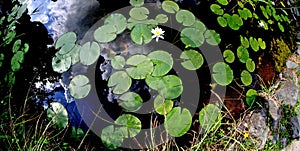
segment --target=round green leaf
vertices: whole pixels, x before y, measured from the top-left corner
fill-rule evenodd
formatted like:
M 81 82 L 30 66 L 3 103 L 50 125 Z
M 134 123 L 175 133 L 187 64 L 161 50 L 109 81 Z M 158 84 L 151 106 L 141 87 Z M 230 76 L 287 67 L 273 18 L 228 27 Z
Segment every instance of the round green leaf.
M 265 41 L 262 40 L 262 38 L 258 38 L 258 43 L 261 49 L 266 49 L 266 45 Z
M 131 66 L 126 69 L 126 71 L 131 78 L 136 79 L 144 79 L 153 72 L 153 64 L 147 56 L 141 55 L 134 55 L 127 59 L 126 64 Z
M 236 25 L 241 26 L 243 25 L 243 21 L 239 15 L 235 14 L 233 14 L 232 17 L 233 21 Z
M 50 106 L 47 110 L 47 116 L 51 123 L 55 125 L 53 126 L 58 129 L 65 129 L 68 124 L 68 113 L 64 106 L 61 103 L 57 102 L 52 102 L 51 101 Z
M 184 28 L 181 32 L 180 37 L 181 35 L 181 40 L 186 46 L 194 48 L 199 47 L 204 43 L 204 39 L 203 32 L 202 32 L 199 30 L 195 28 Z
M 164 122 L 164 125 L 168 134 L 174 137 L 179 137 L 183 135 L 190 129 L 192 122 L 192 118 L 191 114 L 189 110 L 185 108 L 181 109 L 181 107 L 174 107 L 167 115 Z
M 154 51 L 148 54 L 148 56 L 151 60 L 154 66 L 154 69 L 151 75 L 154 76 L 162 76 L 166 74 L 172 69 L 173 65 L 173 60 L 172 56 L 168 52 L 160 50 L 156 50 L 158 51 Z
M 165 115 L 169 113 L 172 110 L 173 106 L 173 101 L 171 100 L 166 100 L 163 96 L 159 95 L 154 99 L 154 108 L 157 113 L 161 115 Z
M 21 40 L 19 39 L 17 40 L 16 40 L 14 44 L 12 49 L 13 53 L 15 53 L 20 49 L 21 45 Z
M 157 15 L 155 19 L 157 22 L 162 24 L 167 22 L 168 20 L 168 16 L 164 14 L 160 14 L 158 15 Z
M 246 70 L 243 70 L 241 74 L 241 79 L 242 83 L 246 86 L 249 86 L 252 82 L 252 77 L 250 73 Z
M 20 63 L 23 63 L 24 61 L 24 52 L 20 51 L 17 51 L 14 55 L 11 60 L 11 67 L 12 71 L 17 71 L 21 69 L 21 67 Z
M 224 5 L 228 5 L 228 1 L 226 0 L 217 0 L 219 4 Z
M 162 8 L 165 12 L 170 13 L 174 13 L 178 11 L 179 9 L 179 8 L 178 4 L 172 1 L 163 1 L 162 6 Z
M 247 49 L 242 46 L 239 46 L 237 49 L 237 57 L 239 58 L 240 62 L 245 63 L 246 63 L 246 62 L 249 57 L 249 53 Z
M 129 111 L 133 112 L 139 110 L 142 105 L 143 101 L 141 97 L 136 93 L 132 92 L 128 92 L 124 93 L 124 94 L 120 96 L 119 101 L 119 105 L 124 109 L 128 111 Z
M 131 79 L 125 71 L 118 71 L 114 73 L 110 76 L 110 77 L 108 81 L 108 87 L 114 87 L 113 92 L 115 94 L 122 94 L 127 91 L 128 91 L 131 85 L 132 81 Z
M 112 41 L 116 38 L 117 35 L 116 34 L 117 30 L 115 26 L 112 26 L 108 24 L 106 25 L 104 25 L 100 27 L 95 30 L 94 35 L 95 40 L 99 42 L 106 43 Z
M 220 108 L 217 106 L 213 104 L 209 104 L 207 105 L 200 111 L 199 116 L 199 121 L 202 128 L 207 131 L 210 131 L 212 127 L 216 124 L 220 116 L 221 112 Z
M 76 44 L 68 54 L 66 54 L 66 58 L 68 56 L 72 57 L 71 58 L 72 65 L 73 65 L 80 61 L 80 54 L 81 46 Z
M 225 86 L 231 83 L 234 77 L 233 74 L 233 72 L 229 65 L 223 62 L 220 62 L 216 63 L 213 67 L 213 75 L 212 75 L 214 80 L 219 84 L 223 86 Z
M 64 57 L 60 55 L 56 54 L 56 56 L 52 58 L 52 67 L 55 72 L 62 73 L 66 71 L 71 67 L 72 61 L 71 57 L 67 56 L 69 57 Z
M 230 50 L 226 50 L 223 52 L 223 56 L 226 62 L 231 63 L 233 63 L 235 59 L 235 57 L 234 53 Z
M 123 68 L 125 65 L 125 58 L 122 56 L 117 55 L 119 56 L 114 56 L 111 61 L 111 64 L 113 68 L 118 70 Z
M 63 45 L 58 52 L 60 55 L 64 55 L 72 51 L 73 47 L 74 48 L 76 44 L 74 43 L 68 43 L 64 45 Z
M 242 20 L 237 14 L 233 14 L 232 16 L 227 16 L 227 18 L 226 16 L 227 22 L 230 28 L 234 30 L 238 30 L 240 27 L 241 26 L 243 25 L 243 21 Z
M 114 26 L 116 30 L 116 34 L 119 34 L 123 32 L 126 28 L 127 24 L 127 20 L 125 16 L 121 14 L 117 13 L 115 13 L 111 14 L 108 18 L 105 19 L 104 23 L 105 25 Z
M 255 68 L 255 62 L 250 58 L 248 58 L 246 62 L 246 67 L 249 72 L 254 72 Z
M 166 75 L 168 76 L 159 77 L 155 77 L 149 76 L 146 78 L 146 82 L 149 87 L 157 91 L 162 96 L 166 98 L 164 99 L 174 99 L 180 96 L 183 90 L 182 82 L 180 78 L 174 75 Z
M 115 123 L 120 126 L 123 126 L 119 128 L 122 131 L 124 138 L 133 137 L 137 135 L 141 130 L 142 124 L 141 126 L 141 121 L 136 117 L 134 115 L 128 114 L 122 114 L 121 116 L 116 119 Z
M 251 11 L 247 8 L 243 8 L 243 11 L 247 13 L 248 18 L 252 18 L 253 16 Z
M 207 30 L 204 35 L 205 38 L 207 43 L 214 46 L 218 45 L 221 41 L 220 34 L 219 34 L 214 30 Z
M 144 7 L 135 7 L 131 9 L 129 13 L 131 17 L 137 20 L 144 20 L 148 18 L 149 13 L 150 13 L 148 9 Z
M 114 128 L 113 124 L 108 126 L 102 129 L 101 137 L 102 143 L 103 141 L 104 146 L 111 150 L 112 150 L 116 149 L 122 145 L 123 141 L 124 137 L 123 139 L 123 134 L 120 128 Z
M 127 24 L 127 28 L 131 30 L 132 30 L 135 25 L 140 24 L 145 24 L 149 26 L 149 28 L 152 27 L 156 27 L 158 24 L 159 23 L 155 20 L 151 19 L 141 20 L 137 20 L 133 18 L 130 17 L 128 20 L 129 23 Z
M 212 4 L 210 7 L 211 11 L 217 15 L 223 15 L 224 14 L 224 10 L 222 9 L 220 5 L 216 4 Z
M 136 24 L 133 28 L 131 32 L 131 38 L 135 43 L 140 45 L 149 43 L 152 39 L 152 35 L 151 31 L 147 25 L 143 24 Z
M 191 26 L 197 29 L 202 33 L 204 33 L 206 31 L 206 27 L 203 22 L 199 21 L 200 20 L 196 20 L 194 24 Z
M 59 37 L 55 44 L 55 49 L 57 49 L 63 46 L 64 45 L 68 45 L 75 44 L 75 43 L 77 39 L 77 37 L 75 33 L 73 32 L 68 32 L 64 34 Z
M 251 48 L 256 52 L 259 50 L 259 44 L 257 40 L 258 39 L 256 39 L 252 37 L 249 38 Z
M 195 70 L 199 69 L 202 65 L 204 61 L 203 56 L 198 52 L 194 50 L 186 50 L 182 52 L 180 56 L 181 59 L 185 59 L 183 60 L 185 61 L 180 64 L 185 68 L 189 70 Z
M 143 5 L 144 4 L 144 0 L 130 0 L 130 4 L 133 6 L 134 6 L 138 7 Z
M 224 17 L 218 16 L 217 19 L 218 22 L 221 27 L 226 27 L 227 25 L 227 21 Z
M 242 11 L 242 9 L 238 9 L 238 12 L 241 18 L 243 18 L 245 21 L 248 17 L 247 11 L 246 13 L 243 9 Z
M 89 94 L 91 87 L 90 83 L 89 85 L 89 80 L 86 76 L 82 75 L 78 75 L 76 76 L 71 80 L 68 88 L 70 92 L 71 96 L 73 96 L 75 98 L 80 99 L 85 97 Z
M 249 48 L 249 40 L 247 38 L 240 35 L 240 39 L 241 45 L 245 48 Z
M 181 10 L 176 13 L 176 18 L 177 22 L 181 23 L 185 26 L 189 26 L 193 25 L 195 21 L 195 17 L 192 12 L 191 12 L 187 10 Z
M 258 97 L 258 95 L 257 91 L 253 89 L 249 89 L 246 94 L 246 102 L 248 106 L 252 106 L 255 101 L 256 97 Z
M 98 43 L 94 42 L 90 43 L 92 42 L 88 42 L 86 43 L 81 47 L 80 52 L 80 62 L 84 65 L 90 65 L 96 62 L 100 54 L 100 45 L 99 47 Z

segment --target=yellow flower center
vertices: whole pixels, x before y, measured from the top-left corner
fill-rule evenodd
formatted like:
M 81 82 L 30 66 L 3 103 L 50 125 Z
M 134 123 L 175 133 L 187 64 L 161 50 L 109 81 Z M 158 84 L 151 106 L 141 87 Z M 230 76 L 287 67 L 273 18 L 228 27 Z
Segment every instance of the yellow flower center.
M 156 30 L 158 31 L 155 31 L 155 34 L 158 35 L 160 34 L 160 31 Z

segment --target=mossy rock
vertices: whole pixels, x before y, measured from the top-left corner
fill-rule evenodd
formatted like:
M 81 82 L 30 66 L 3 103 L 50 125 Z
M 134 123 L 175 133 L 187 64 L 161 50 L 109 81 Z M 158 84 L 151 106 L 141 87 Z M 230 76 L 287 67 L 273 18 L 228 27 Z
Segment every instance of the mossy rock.
M 288 45 L 281 39 L 273 39 L 271 43 L 271 47 L 270 52 L 272 55 L 274 60 L 275 66 L 275 72 L 281 72 L 288 58 L 291 54 L 292 53 Z

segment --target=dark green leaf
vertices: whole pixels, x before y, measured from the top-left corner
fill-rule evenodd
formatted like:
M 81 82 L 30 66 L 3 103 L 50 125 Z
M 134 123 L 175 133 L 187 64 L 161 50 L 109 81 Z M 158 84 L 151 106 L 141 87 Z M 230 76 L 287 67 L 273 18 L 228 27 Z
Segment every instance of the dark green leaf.
M 21 40 L 19 39 L 17 40 L 16 40 L 14 44 L 12 49 L 13 53 L 15 53 L 20 49 L 21 45 Z
M 249 89 L 246 94 L 246 101 L 247 105 L 251 107 L 255 101 L 255 100 L 258 96 L 258 95 L 257 91 L 253 89 Z

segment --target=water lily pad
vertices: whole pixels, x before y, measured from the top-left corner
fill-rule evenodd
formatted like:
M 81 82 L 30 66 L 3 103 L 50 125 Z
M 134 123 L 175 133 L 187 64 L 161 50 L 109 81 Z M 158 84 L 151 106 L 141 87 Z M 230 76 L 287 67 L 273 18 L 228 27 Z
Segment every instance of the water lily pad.
M 67 127 L 68 123 L 68 113 L 66 109 L 61 103 L 57 102 L 52 102 L 51 101 L 50 106 L 47 110 L 47 116 L 49 120 L 50 120 L 53 125 L 54 123 L 54 127 L 58 129 L 63 129 Z
M 116 34 L 119 34 L 123 32 L 126 28 L 127 24 L 127 20 L 125 16 L 121 14 L 117 13 L 114 13 L 112 14 L 108 17 L 105 19 L 104 23 L 105 25 L 114 26 L 117 31 L 116 30 Z
M 120 55 L 113 57 L 112 61 L 111 59 L 111 64 L 113 68 L 118 70 L 123 68 L 125 65 L 125 58 L 122 56 L 118 56 Z
M 27 53 L 29 50 L 29 44 L 28 43 L 24 43 L 23 47 L 20 49 L 25 53 Z
M 217 19 L 218 22 L 221 27 L 226 27 L 227 25 L 227 21 L 224 17 L 218 16 Z
M 75 33 L 73 32 L 68 32 L 64 34 L 59 37 L 55 44 L 55 49 L 57 49 L 65 45 L 70 44 L 75 44 L 75 43 L 77 39 L 77 37 Z
M 154 99 L 154 108 L 157 113 L 161 115 L 165 115 L 169 113 L 172 109 L 173 108 L 173 104 L 174 104 L 172 100 L 166 100 L 163 96 L 159 95 Z
M 199 30 L 195 28 L 184 28 L 181 32 L 180 37 L 181 35 L 181 40 L 186 46 L 194 48 L 200 47 L 204 42 L 204 39 L 203 32 L 202 32 Z
M 155 77 L 149 76 L 146 78 L 146 82 L 149 87 L 157 91 L 162 96 L 166 98 L 164 99 L 174 99 L 180 96 L 183 90 L 182 82 L 180 78 L 174 75 L 166 75 L 168 76 L 159 77 Z
M 202 33 L 204 33 L 206 31 L 206 27 L 203 22 L 202 22 L 198 20 L 196 20 L 192 26 L 193 27 L 197 29 Z
M 12 71 L 17 71 L 21 69 L 21 63 L 25 62 L 24 61 L 24 52 L 20 51 L 17 51 L 14 55 L 11 60 L 11 67 Z
M 226 50 L 223 52 L 223 56 L 226 62 L 231 63 L 233 63 L 235 59 L 235 57 L 234 53 L 230 50 Z
M 112 41 L 116 38 L 117 35 L 116 34 L 117 30 L 116 27 L 112 26 L 107 24 L 108 25 L 104 25 L 100 27 L 95 30 L 94 35 L 95 40 L 102 43 L 106 43 Z
M 248 50 L 244 47 L 243 46 L 239 46 L 237 49 L 237 57 L 239 58 L 240 62 L 245 63 L 246 63 L 247 59 L 249 58 L 249 54 Z
M 224 14 L 224 10 L 222 9 L 220 5 L 216 4 L 212 4 L 210 7 L 211 11 L 217 15 L 223 15 Z
M 252 82 L 252 77 L 250 73 L 246 70 L 243 70 L 241 73 L 241 79 L 242 83 L 246 86 L 249 86 Z
M 112 125 L 110 125 L 106 127 L 102 130 L 101 137 L 101 139 L 105 147 L 106 147 L 111 150 L 112 150 L 116 149 L 122 145 L 124 138 L 123 139 L 123 134 L 120 128 L 114 128 L 114 126 Z
M 155 19 L 157 22 L 162 24 L 167 22 L 168 20 L 168 16 L 164 14 L 158 14 Z
M 172 56 L 168 52 L 160 50 L 156 50 L 158 51 L 154 51 L 148 54 L 148 56 L 151 60 L 154 66 L 154 67 L 153 71 L 151 75 L 154 76 L 162 76 L 166 74 L 172 69 L 173 65 L 173 60 Z
M 141 121 L 136 117 L 134 115 L 128 114 L 122 114 L 121 116 L 116 119 L 115 123 L 120 126 L 123 126 L 119 128 L 122 131 L 124 138 L 133 137 L 137 135 L 141 130 L 142 124 L 141 126 Z
M 247 12 L 243 11 L 245 10 L 239 9 L 238 10 L 239 15 L 242 19 L 246 20 L 248 17 L 248 16 Z
M 241 45 L 245 48 L 249 48 L 249 40 L 247 38 L 240 35 L 240 39 Z
M 213 75 L 212 75 L 214 80 L 220 85 L 225 86 L 231 83 L 234 77 L 233 74 L 233 72 L 229 65 L 223 62 L 220 62 L 216 63 L 213 67 Z
M 131 66 L 126 69 L 126 71 L 131 78 L 136 79 L 144 79 L 153 72 L 153 64 L 147 56 L 141 55 L 135 55 L 128 58 L 128 60 L 126 62 L 127 65 Z
M 217 106 L 213 104 L 209 104 L 207 105 L 200 111 L 199 116 L 199 121 L 201 126 L 204 130 L 209 131 L 217 122 L 220 116 L 221 112 L 220 108 Z
M 158 22 L 157 21 L 152 19 L 138 20 L 135 19 L 130 17 L 128 20 L 127 28 L 131 30 L 134 29 L 132 28 L 136 26 L 135 25 L 139 24 L 143 24 L 148 25 L 148 28 L 152 27 L 153 28 L 157 26 L 158 24 Z
M 80 61 L 80 54 L 81 46 L 76 44 L 68 54 L 66 54 L 66 56 L 70 56 L 71 58 L 72 65 L 73 65 Z
M 243 25 L 243 20 L 238 16 L 240 15 L 234 14 L 231 16 L 226 17 L 227 21 L 228 24 L 230 28 L 234 30 L 238 30 L 240 27 L 241 26 Z
M 125 71 L 118 71 L 114 73 L 110 76 L 110 77 L 108 81 L 108 87 L 114 87 L 113 92 L 115 94 L 122 94 L 127 91 L 128 91 L 131 85 L 132 81 L 131 79 Z
M 254 72 L 255 68 L 255 62 L 250 58 L 248 58 L 246 62 L 246 67 L 249 72 Z
M 88 42 L 86 43 L 81 47 L 80 52 L 80 62 L 84 65 L 90 65 L 96 62 L 100 54 L 100 45 L 99 47 L 98 43 L 94 42 L 90 43 L 92 42 Z
M 141 97 L 136 93 L 132 92 L 128 92 L 124 93 L 124 94 L 120 96 L 119 101 L 119 105 L 124 109 L 128 111 L 129 111 L 133 112 L 139 110 L 142 105 L 143 101 Z
M 195 21 L 195 17 L 193 13 L 187 10 L 181 10 L 176 13 L 176 18 L 177 22 L 181 23 L 185 26 L 189 26 L 193 25 Z
M 191 49 L 192 50 L 186 50 L 181 53 L 180 58 L 185 60 L 180 64 L 185 68 L 189 70 L 196 70 L 198 69 L 203 65 L 204 61 L 203 57 L 200 53 L 196 51 Z
M 55 57 L 52 58 L 52 67 L 55 72 L 62 73 L 66 71 L 71 67 L 72 61 L 71 57 L 70 56 L 66 57 L 64 57 L 58 54 L 56 54 Z
M 251 48 L 256 52 L 259 50 L 259 44 L 257 40 L 258 39 L 256 39 L 252 37 L 249 38 Z
M 207 43 L 214 46 L 218 45 L 221 41 L 221 39 L 220 34 L 219 34 L 214 30 L 207 30 L 204 35 L 205 38 Z
M 218 3 L 222 5 L 228 5 L 228 1 L 226 0 L 217 0 Z
M 162 6 L 162 8 L 165 12 L 170 13 L 174 13 L 178 11 L 179 9 L 179 8 L 178 4 L 172 1 L 163 1 Z
M 246 102 L 248 106 L 252 106 L 255 101 L 255 100 L 258 96 L 258 95 L 257 91 L 253 89 L 249 89 L 246 94 Z
M 17 39 L 13 45 L 12 52 L 15 53 L 20 49 L 21 45 L 22 44 L 20 39 L 18 39 L 18 41 Z
M 261 49 L 266 49 L 266 45 L 265 41 L 262 40 L 262 38 L 258 38 L 257 40 L 259 45 Z
M 152 39 L 152 35 L 151 31 L 147 25 L 143 24 L 136 24 L 133 28 L 131 32 L 131 38 L 135 43 L 140 45 L 149 43 Z
M 27 4 L 25 3 L 24 2 L 20 8 L 19 8 L 17 13 L 16 18 L 17 19 L 21 18 L 23 14 L 27 9 Z
M 148 9 L 144 7 L 135 7 L 131 9 L 129 13 L 129 15 L 133 18 L 137 20 L 144 20 L 148 18 L 149 13 L 150 13 Z
M 138 7 L 143 5 L 144 4 L 144 0 L 130 0 L 130 4 L 133 6 L 134 6 Z
M 192 118 L 191 114 L 189 110 L 185 108 L 181 109 L 181 107 L 174 107 L 167 115 L 164 122 L 164 125 L 168 134 L 174 137 L 179 137 L 183 135 L 190 129 L 192 122 Z
M 86 76 L 82 75 L 78 75 L 76 76 L 71 80 L 68 88 L 70 92 L 71 96 L 73 96 L 75 98 L 80 99 L 85 97 L 89 94 L 91 87 L 90 83 L 89 85 L 89 80 Z

